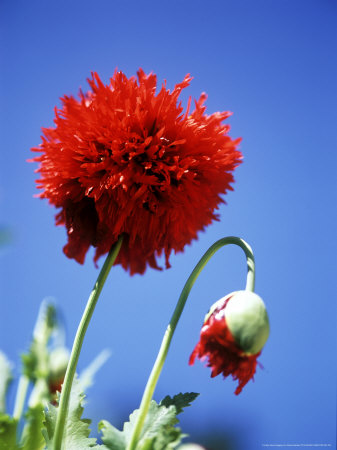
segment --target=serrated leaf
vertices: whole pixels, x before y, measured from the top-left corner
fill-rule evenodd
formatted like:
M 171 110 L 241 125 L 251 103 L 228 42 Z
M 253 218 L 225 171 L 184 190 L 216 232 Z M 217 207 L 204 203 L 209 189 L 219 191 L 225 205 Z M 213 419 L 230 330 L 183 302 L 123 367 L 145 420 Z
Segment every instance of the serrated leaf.
M 152 400 L 136 447 L 137 450 L 173 450 L 181 442 L 182 438 L 186 436 L 182 434 L 181 430 L 175 426 L 178 422 L 177 415 L 195 399 L 199 395 L 194 393 L 177 394 L 172 398 L 168 396 L 159 404 Z M 103 433 L 102 440 L 109 450 L 124 450 L 127 446 L 131 439 L 136 422 L 139 414 L 139 410 L 135 410 L 130 416 L 129 421 L 124 424 L 123 431 L 118 430 L 106 421 L 101 422 L 99 428 Z
M 44 420 L 44 410 L 42 405 L 36 405 L 36 406 L 29 408 L 25 416 L 26 420 L 21 439 L 20 446 L 23 450 L 40 450 L 44 449 L 45 445 L 45 441 L 43 436 L 42 431 Z
M 144 440 L 151 437 L 156 435 L 160 429 L 167 426 L 171 426 L 177 423 L 178 421 L 176 418 L 176 411 L 175 407 L 160 407 L 153 399 L 150 404 L 149 408 L 142 430 L 139 441 L 141 442 L 143 437 Z M 126 440 L 129 441 L 132 435 L 133 430 L 137 419 L 139 414 L 139 410 L 135 410 L 130 416 L 130 421 L 125 423 L 123 430 L 126 436 Z
M 151 437 L 143 439 L 137 446 L 137 450 L 139 449 L 144 450 L 174 450 L 181 441 L 183 437 L 188 436 L 181 433 L 181 429 L 174 427 L 167 427 L 169 428 L 164 428 L 160 430 L 157 434 Z
M 13 376 L 12 375 L 12 365 L 5 355 L 1 350 L 0 353 L 0 413 L 5 413 L 6 411 L 6 397 L 8 388 Z
M 102 442 L 106 445 L 109 450 L 125 450 L 126 446 L 126 441 L 124 433 L 116 428 L 107 421 L 103 420 L 98 424 L 98 430 L 102 432 Z
M 80 387 L 78 379 L 76 378 L 73 383 L 70 398 L 69 407 L 63 439 L 63 448 L 70 450 L 78 450 L 99 449 L 103 448 L 97 444 L 96 438 L 89 438 L 90 430 L 89 426 L 91 421 L 87 419 L 82 419 L 83 408 L 83 404 L 85 396 Z M 45 415 L 45 425 L 48 450 L 53 448 L 52 443 L 54 432 L 55 430 L 58 407 L 50 404 Z
M 191 401 L 192 402 L 197 398 L 199 394 L 191 392 L 192 393 L 180 393 L 174 396 L 173 398 L 169 396 L 166 396 L 159 404 L 168 407 L 172 405 L 175 406 L 176 410 L 177 410 L 177 414 L 180 414 L 183 410 L 185 408 L 191 405 Z
M 182 439 L 187 436 L 186 434 L 182 434 L 181 429 L 176 427 L 170 427 L 170 428 L 166 430 L 162 430 L 162 431 L 156 438 L 154 442 L 153 450 L 171 450 L 175 449 L 177 445 L 179 445 Z
M 6 414 L 0 413 L 0 450 L 18 450 L 19 448 L 16 442 L 17 421 L 13 418 Z
M 55 430 L 57 414 L 57 410 L 55 406 L 49 403 L 45 412 L 44 429 L 42 429 L 42 432 L 45 438 L 47 445 L 47 449 L 52 448 L 52 445 L 51 445 Z

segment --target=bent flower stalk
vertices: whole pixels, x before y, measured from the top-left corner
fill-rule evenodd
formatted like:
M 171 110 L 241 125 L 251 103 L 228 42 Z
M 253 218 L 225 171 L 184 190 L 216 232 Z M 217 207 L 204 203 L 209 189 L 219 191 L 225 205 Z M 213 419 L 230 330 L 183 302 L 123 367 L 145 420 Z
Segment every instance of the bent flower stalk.
M 246 352 L 257 351 L 261 350 L 268 337 L 269 331 L 269 320 L 262 300 L 253 292 L 255 284 L 255 260 L 251 247 L 244 240 L 234 236 L 229 236 L 215 242 L 206 252 L 195 267 L 185 284 L 165 333 L 155 362 L 146 385 L 133 431 L 127 450 L 135 450 L 144 425 L 154 391 L 163 367 L 174 333 L 190 292 L 196 280 L 205 266 L 216 252 L 224 246 L 231 244 L 238 246 L 244 251 L 247 263 L 247 273 L 246 290 L 239 293 L 230 294 L 229 298 L 224 302 L 226 306 L 230 298 L 235 297 L 236 301 L 231 304 L 230 322 L 232 331 L 235 338 L 230 334 L 222 312 L 223 308 L 217 304 L 213 305 L 215 313 L 221 312 L 216 321 L 216 326 L 212 328 L 210 333 L 202 334 L 202 339 L 195 349 L 190 358 L 190 365 L 194 362 L 195 356 L 207 357 L 221 368 L 225 376 L 232 374 L 234 379 L 239 379 L 239 385 L 235 393 L 239 394 L 246 383 L 253 377 L 256 367 L 256 358 L 260 353 L 250 358 L 243 351 L 236 346 L 241 342 Z M 213 319 L 212 309 L 206 318 L 206 322 Z M 217 331 L 218 345 L 214 342 L 215 335 L 214 331 Z M 233 351 L 229 352 L 228 343 Z

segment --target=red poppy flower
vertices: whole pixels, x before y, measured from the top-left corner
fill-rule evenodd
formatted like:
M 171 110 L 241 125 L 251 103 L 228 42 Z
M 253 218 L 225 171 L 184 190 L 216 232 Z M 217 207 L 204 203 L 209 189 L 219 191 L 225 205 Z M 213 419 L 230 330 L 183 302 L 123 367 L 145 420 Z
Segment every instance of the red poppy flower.
M 56 216 L 56 225 L 66 225 L 68 241 L 64 248 L 65 255 L 82 263 L 90 246 L 96 247 L 94 261 L 107 252 L 123 233 L 124 238 L 121 250 L 116 261 L 132 273 L 143 273 L 147 265 L 158 269 L 156 258 L 164 252 L 168 268 L 171 251 L 179 252 L 218 216 L 213 212 L 223 201 L 221 195 L 232 189 L 233 171 L 242 159 L 241 154 L 237 149 L 240 139 L 232 140 L 227 134 L 230 127 L 222 123 L 231 113 L 225 112 L 206 115 L 204 103 L 207 97 L 204 93 L 195 104 L 195 110 L 190 113 L 190 98 L 185 114 L 178 98 L 182 90 L 188 86 L 191 79 L 189 75 L 170 92 L 164 84 L 156 95 L 157 80 L 154 74 L 146 75 L 140 68 L 137 81 L 135 77 L 128 78 L 121 72 L 115 72 L 108 85 L 104 85 L 96 73 L 88 80 L 91 90 L 85 94 L 80 91 L 78 100 L 71 96 L 63 96 L 61 109 L 55 109 L 55 127 L 43 129 L 42 144 L 31 150 L 43 153 L 32 160 L 40 163 L 38 170 L 42 177 L 36 182 L 43 192 L 39 195 L 61 210 Z
M 262 299 L 254 293 L 249 291 L 238 291 L 228 295 L 214 304 L 206 318 L 200 334 L 200 339 L 190 357 L 189 364 L 193 365 L 196 357 L 209 360 L 207 366 L 212 368 L 211 377 L 215 377 L 221 373 L 225 377 L 232 375 L 233 379 L 240 381 L 234 393 L 238 395 L 249 380 L 253 378 L 256 371 L 257 360 L 269 334 L 269 322 L 267 313 Z

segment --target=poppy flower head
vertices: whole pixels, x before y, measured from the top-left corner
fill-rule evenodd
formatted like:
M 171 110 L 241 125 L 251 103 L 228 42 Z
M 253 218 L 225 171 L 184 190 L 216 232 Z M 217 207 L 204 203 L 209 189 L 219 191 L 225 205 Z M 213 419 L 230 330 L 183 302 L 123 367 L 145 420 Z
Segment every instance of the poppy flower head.
M 228 295 L 214 304 L 206 317 L 200 335 L 200 339 L 190 357 L 189 364 L 194 364 L 196 358 L 208 361 L 207 366 L 212 368 L 211 377 L 214 377 L 222 373 L 224 377 L 231 375 L 234 380 L 238 380 L 239 383 L 235 391 L 236 396 L 240 393 L 249 380 L 253 379 L 258 363 L 257 359 L 269 335 L 269 322 L 267 313 L 262 299 L 253 292 L 245 291 L 238 291 Z
M 194 111 L 190 112 L 191 98 L 185 112 L 178 98 L 182 90 L 188 86 L 191 80 L 189 75 L 171 91 L 164 85 L 156 94 L 157 80 L 155 74 L 146 75 L 141 68 L 137 77 L 128 78 L 121 72 L 116 72 L 106 86 L 95 72 L 89 80 L 90 90 L 86 93 L 80 91 L 78 99 L 68 95 L 62 98 L 62 107 L 55 109 L 54 127 L 43 129 L 42 144 L 31 150 L 42 153 L 32 160 L 39 163 L 37 185 L 42 191 L 39 196 L 61 210 L 56 214 L 56 224 L 66 226 L 68 240 L 63 253 L 82 264 L 90 246 L 96 247 L 94 261 L 110 250 L 121 234 L 125 236 L 116 262 L 132 273 L 143 273 L 147 266 L 159 269 L 157 258 L 164 253 L 168 268 L 170 252 L 181 252 L 186 244 L 197 238 L 197 233 L 219 217 L 214 212 L 223 201 L 222 195 L 232 189 L 233 171 L 241 161 L 241 154 L 237 148 L 241 139 L 232 140 L 228 135 L 229 126 L 222 123 L 231 113 L 225 112 L 205 115 L 205 93 L 195 103 Z

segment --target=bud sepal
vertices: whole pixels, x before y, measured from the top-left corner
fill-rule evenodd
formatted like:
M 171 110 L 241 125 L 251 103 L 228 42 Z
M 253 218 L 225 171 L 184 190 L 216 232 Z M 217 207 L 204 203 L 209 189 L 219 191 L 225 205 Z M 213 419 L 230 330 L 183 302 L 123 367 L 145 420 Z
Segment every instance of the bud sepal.
M 233 379 L 240 381 L 234 393 L 238 395 L 249 380 L 253 378 L 258 364 L 257 360 L 269 335 L 269 320 L 264 303 L 258 295 L 250 290 L 234 292 L 219 300 L 211 307 L 210 312 L 206 315 L 204 324 L 201 330 L 200 339 L 190 357 L 189 364 L 193 364 L 196 358 L 208 361 L 207 365 L 212 369 L 211 378 L 222 373 L 224 377 L 232 375 Z

